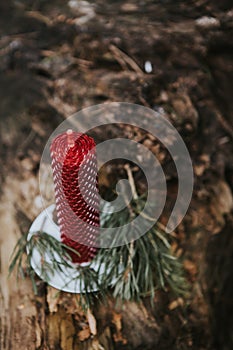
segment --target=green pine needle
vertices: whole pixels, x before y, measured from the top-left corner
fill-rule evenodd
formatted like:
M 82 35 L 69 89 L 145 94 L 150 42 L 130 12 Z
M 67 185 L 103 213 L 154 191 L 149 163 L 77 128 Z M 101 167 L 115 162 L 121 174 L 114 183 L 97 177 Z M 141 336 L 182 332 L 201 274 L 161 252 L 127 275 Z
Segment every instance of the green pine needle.
M 115 298 L 122 301 L 127 300 L 134 300 L 139 301 L 142 297 L 150 295 L 152 304 L 156 290 L 161 289 L 167 291 L 171 291 L 178 295 L 183 295 L 187 290 L 187 285 L 181 262 L 171 252 L 171 237 L 162 230 L 160 226 L 155 223 L 153 227 L 144 235 L 136 240 L 119 247 L 114 247 L 115 241 L 109 238 L 109 248 L 101 248 L 95 258 L 95 260 L 106 265 L 104 273 L 97 272 L 87 266 L 78 266 L 80 277 L 71 277 L 77 284 L 84 285 L 84 292 L 80 294 L 79 302 L 86 311 L 97 299 L 106 299 L 107 291 L 111 287 Z M 24 234 L 18 241 L 12 254 L 9 269 L 9 274 L 16 270 L 17 278 L 21 277 L 30 276 L 34 291 L 37 294 L 36 278 L 35 273 L 31 266 L 31 260 L 35 248 L 41 253 L 41 272 L 43 280 L 49 283 L 49 276 L 55 271 L 63 271 L 67 268 L 73 266 L 69 253 L 71 251 L 79 255 L 75 250 L 58 241 L 46 232 L 36 232 L 28 241 L 28 234 Z M 119 233 L 124 239 L 125 235 L 125 229 L 120 227 L 131 222 L 141 211 L 144 207 L 146 199 L 146 195 L 131 200 L 130 207 L 126 207 L 123 211 L 107 215 L 104 213 L 104 227 L 119 227 Z M 50 256 L 51 263 L 46 263 L 45 254 Z M 99 291 L 91 293 L 90 292 L 96 285 Z M 144 220 L 152 220 L 149 217 Z

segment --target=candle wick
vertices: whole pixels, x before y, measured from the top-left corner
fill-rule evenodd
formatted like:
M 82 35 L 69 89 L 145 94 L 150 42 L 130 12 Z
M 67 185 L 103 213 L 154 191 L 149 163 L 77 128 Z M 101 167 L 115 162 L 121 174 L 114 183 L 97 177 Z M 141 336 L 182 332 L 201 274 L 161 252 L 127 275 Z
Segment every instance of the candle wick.
M 66 133 L 67 135 L 67 142 L 69 147 L 73 147 L 75 143 L 73 139 L 73 131 L 72 129 L 68 129 Z

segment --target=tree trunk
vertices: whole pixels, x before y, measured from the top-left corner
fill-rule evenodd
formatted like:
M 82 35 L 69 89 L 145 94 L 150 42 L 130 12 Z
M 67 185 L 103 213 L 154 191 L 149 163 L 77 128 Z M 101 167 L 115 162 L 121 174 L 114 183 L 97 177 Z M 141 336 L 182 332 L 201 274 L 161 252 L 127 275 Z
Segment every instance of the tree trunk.
M 21 230 L 27 230 L 30 219 L 33 219 L 33 208 L 26 198 L 22 199 L 21 189 L 31 194 L 32 198 L 37 196 L 37 183 L 36 178 L 26 179 L 21 181 L 11 174 L 4 185 L 2 193 L 0 209 L 1 234 L 0 238 L 1 256 L 1 271 L 0 278 L 1 284 L 0 297 L 1 307 L 0 340 L 1 350 L 20 349 L 55 349 L 69 350 L 82 349 L 113 349 L 113 342 L 124 344 L 137 348 L 145 344 L 157 344 L 161 333 L 161 329 L 153 315 L 143 304 L 125 303 L 122 309 L 115 307 L 113 301 L 109 300 L 109 306 L 97 305 L 86 315 L 78 305 L 77 301 L 78 295 L 61 292 L 45 284 L 38 279 L 37 284 L 39 295 L 35 296 L 29 278 L 17 280 L 14 272 L 8 279 L 9 258 L 17 241 L 21 234 Z M 24 211 L 28 207 L 26 217 Z M 124 330 L 122 325 L 124 322 Z
M 129 4 L 124 1 L 111 2 L 111 6 L 105 8 L 100 0 L 96 0 L 95 17 L 81 27 L 75 22 L 82 14 L 66 8 L 57 0 L 53 4 L 36 1 L 32 10 L 26 2 L 7 1 L 0 4 L 0 99 L 1 103 L 0 122 L 0 350 L 83 350 L 140 349 L 178 350 L 188 349 L 199 350 L 216 349 L 227 350 L 233 348 L 232 329 L 232 286 L 230 274 L 232 261 L 232 244 L 228 244 L 232 233 L 232 146 L 233 130 L 231 125 L 233 116 L 232 99 L 233 80 L 232 71 L 232 11 L 228 11 L 231 1 L 216 2 L 196 1 L 191 5 L 185 1 L 164 1 L 158 2 L 148 1 Z M 177 230 L 177 242 L 172 248 L 183 259 L 191 294 L 185 300 L 161 291 L 156 291 L 153 309 L 146 297 L 140 305 L 130 301 L 117 307 L 110 296 L 107 304 L 97 304 L 85 315 L 76 302 L 79 296 L 56 291 L 37 278 L 39 295 L 35 296 L 29 278 L 17 280 L 14 273 L 8 278 L 9 259 L 15 245 L 21 234 L 27 232 L 33 220 L 42 210 L 37 176 L 42 152 L 48 138 L 53 131 L 64 119 L 84 107 L 94 105 L 106 101 L 127 101 L 153 108 L 162 108 L 168 120 L 172 122 L 181 134 L 191 153 L 195 177 L 195 188 L 190 208 L 184 221 Z M 177 194 L 177 179 L 169 155 L 157 143 L 151 146 L 166 172 L 170 198 Z M 146 60 L 152 63 L 152 71 L 149 75 L 143 70 Z M 139 142 L 148 141 L 143 135 Z M 142 27 L 147 36 L 142 38 Z M 131 129 L 126 136 L 134 134 Z M 57 12 L 60 5 L 62 14 Z M 112 125 L 109 134 L 115 129 Z

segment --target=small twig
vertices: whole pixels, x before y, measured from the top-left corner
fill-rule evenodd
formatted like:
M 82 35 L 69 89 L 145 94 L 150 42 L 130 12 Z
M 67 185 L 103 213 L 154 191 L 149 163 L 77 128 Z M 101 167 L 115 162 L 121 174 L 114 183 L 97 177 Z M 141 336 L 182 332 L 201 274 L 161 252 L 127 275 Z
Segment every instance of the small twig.
M 19 153 L 23 151 L 32 141 L 36 134 L 36 132 L 32 129 L 31 129 L 28 135 L 25 140 L 21 145 L 19 149 L 18 148 L 17 153 Z
M 233 129 L 226 119 L 224 119 L 224 117 L 217 111 L 216 113 L 217 119 L 221 125 L 222 127 L 229 136 L 233 139 Z
M 128 260 L 128 264 L 132 270 L 133 267 L 133 261 L 132 257 L 134 252 L 134 241 L 131 241 L 130 243 L 129 252 Z
M 157 220 L 142 212 L 139 214 L 146 219 L 150 221 L 155 222 L 158 227 L 163 231 L 166 232 L 166 226 L 162 224 L 163 223 L 157 221 Z M 175 232 L 173 231 L 169 233 L 168 234 L 175 237 L 176 237 Z
M 135 184 L 131 169 L 129 165 L 130 164 L 126 164 L 124 167 L 127 173 L 127 174 L 131 188 L 132 193 L 134 201 L 135 200 L 139 199 L 138 198 L 138 194 L 137 193 Z
M 85 59 L 77 58 L 72 56 L 72 62 L 75 64 L 82 66 L 83 68 L 85 67 L 87 68 L 92 66 L 93 64 L 93 62 Z M 56 51 L 50 50 L 41 50 L 40 53 L 45 57 L 52 58 L 58 55 Z
M 110 45 L 109 47 L 116 60 L 122 68 L 123 70 L 128 71 L 129 71 L 128 67 L 124 59 L 123 59 L 114 45 Z
M 123 190 L 122 194 L 124 201 L 129 210 L 130 216 L 131 218 L 135 218 L 133 217 L 135 216 L 132 208 L 130 204 L 127 199 L 128 199 L 125 194 Z
M 26 14 L 29 17 L 34 18 L 40 21 L 41 21 L 47 25 L 47 26 L 51 26 L 53 23 L 53 21 L 48 17 L 44 15 L 38 11 L 27 11 Z
M 127 172 L 128 177 L 131 188 L 132 193 L 134 201 L 138 199 L 138 195 L 137 193 L 135 184 L 132 172 L 130 167 L 129 164 L 126 164 L 125 167 L 124 167 Z M 133 269 L 133 261 L 132 257 L 134 252 L 134 240 L 131 240 L 129 250 L 128 260 L 127 263 L 128 268 L 126 269 L 127 273 Z M 133 209 L 130 206 L 131 210 Z
M 109 47 L 110 50 L 114 55 L 116 59 L 123 68 L 123 69 L 128 70 L 127 65 L 127 64 L 137 73 L 141 75 L 145 75 L 143 71 L 135 61 L 125 53 L 117 47 L 115 45 L 111 44 Z

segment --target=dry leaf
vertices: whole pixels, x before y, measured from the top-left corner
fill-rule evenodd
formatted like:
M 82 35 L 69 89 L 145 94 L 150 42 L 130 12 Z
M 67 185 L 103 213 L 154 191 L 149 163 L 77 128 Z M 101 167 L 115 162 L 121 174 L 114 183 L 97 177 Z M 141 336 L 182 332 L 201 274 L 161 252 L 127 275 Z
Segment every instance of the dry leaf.
M 178 246 L 177 242 L 172 242 L 171 247 L 171 253 L 176 254 L 174 253 L 178 250 Z
M 213 187 L 212 189 L 214 193 L 214 197 L 213 195 L 212 198 L 210 209 L 211 217 L 212 217 L 214 221 L 214 225 L 209 230 L 213 233 L 211 234 L 216 234 L 220 232 L 224 226 L 225 222 L 224 214 L 228 213 L 232 210 L 233 206 L 233 199 L 230 187 L 228 185 L 225 181 L 219 180 L 221 181 L 216 182 Z
M 58 308 L 57 308 L 59 300 L 59 291 L 56 289 L 52 287 L 48 286 L 47 293 L 47 301 L 49 308 L 50 313 L 54 313 L 57 312 Z
M 113 335 L 115 343 L 116 342 L 122 342 L 124 344 L 128 343 L 127 342 L 127 341 L 122 335 L 122 331 L 121 333 L 122 327 L 122 315 L 117 313 L 113 312 L 113 317 L 112 321 L 115 326 L 116 330 L 116 331 Z
M 194 168 L 195 175 L 200 176 L 202 176 L 206 168 L 206 165 L 205 164 L 201 164 L 199 165 L 195 165 Z
M 180 306 L 183 306 L 184 304 L 184 300 L 181 298 L 179 298 L 175 300 L 170 303 L 168 307 L 170 309 L 168 310 L 173 310 Z
M 127 12 L 133 12 L 138 10 L 138 8 L 137 4 L 126 3 L 121 6 L 121 10 Z
M 117 331 L 121 331 L 122 327 L 122 322 L 121 324 L 122 316 L 121 314 L 118 314 L 114 312 L 113 315 L 113 323 L 115 324 Z
M 82 329 L 82 330 L 78 332 L 78 337 L 80 341 L 83 341 L 89 338 L 91 335 L 90 329 L 88 327 L 84 329 Z
M 227 183 L 224 181 L 219 181 L 217 185 L 214 189 L 218 200 L 216 203 L 219 211 L 221 214 L 225 214 L 230 212 L 233 206 L 233 199 L 231 190 Z
M 195 263 L 194 263 L 190 260 L 186 259 L 185 261 L 184 259 L 184 264 L 183 262 L 185 270 L 187 270 L 191 276 L 195 276 L 197 273 L 197 267 Z
M 87 314 L 87 318 L 91 334 L 96 335 L 97 333 L 97 331 L 96 320 L 94 316 L 91 312 L 90 309 L 88 309 Z

